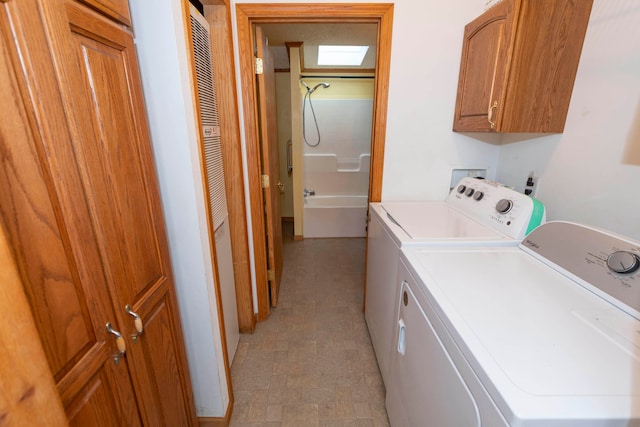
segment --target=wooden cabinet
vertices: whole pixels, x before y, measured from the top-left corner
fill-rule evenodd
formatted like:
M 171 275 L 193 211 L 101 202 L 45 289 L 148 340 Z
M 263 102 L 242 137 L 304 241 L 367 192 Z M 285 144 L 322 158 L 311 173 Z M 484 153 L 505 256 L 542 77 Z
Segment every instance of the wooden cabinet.
M 7 232 L 44 350 L 71 426 L 188 426 L 197 424 L 195 413 L 147 125 L 132 35 L 128 29 L 80 3 L 57 0 L 9 0 L 0 3 L 0 37 L 7 66 L 2 75 L 5 80 L 0 130 L 0 224 Z
M 470 23 L 465 28 L 453 130 L 460 132 L 522 132 L 559 133 L 563 131 L 570 100 L 593 0 L 568 1 L 564 0 L 504 0 Z

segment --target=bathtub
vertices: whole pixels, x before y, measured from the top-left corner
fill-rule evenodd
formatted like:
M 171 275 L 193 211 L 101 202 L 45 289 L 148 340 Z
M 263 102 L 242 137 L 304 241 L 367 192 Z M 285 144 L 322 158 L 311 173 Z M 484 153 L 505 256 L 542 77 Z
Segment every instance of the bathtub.
M 304 203 L 303 236 L 307 238 L 352 237 L 366 237 L 366 217 L 368 196 L 338 195 L 315 195 L 305 197 Z

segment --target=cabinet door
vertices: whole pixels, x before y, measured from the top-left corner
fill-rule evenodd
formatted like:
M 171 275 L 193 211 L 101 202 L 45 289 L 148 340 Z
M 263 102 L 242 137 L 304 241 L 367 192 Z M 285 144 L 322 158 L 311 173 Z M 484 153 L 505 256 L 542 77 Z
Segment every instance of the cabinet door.
M 128 338 L 137 334 L 135 317 L 142 322 L 143 330 L 138 338 L 129 340 L 127 359 L 145 424 L 157 426 L 179 426 L 194 425 L 196 421 L 170 264 L 150 143 L 132 35 L 126 30 L 78 3 L 66 2 L 73 49 L 79 67 L 72 77 L 77 80 L 76 89 L 68 92 L 70 102 L 78 112 L 77 119 L 82 143 L 75 147 L 83 173 L 83 181 L 88 203 L 117 315 L 123 325 Z
M 505 96 L 504 90 L 513 40 L 515 20 L 514 0 L 504 0 L 476 20 L 468 24 L 465 29 L 453 131 L 494 131 L 498 129 Z
M 104 329 L 107 321 L 119 328 L 92 228 L 71 141 L 73 136 L 68 125 L 66 112 L 56 83 L 55 66 L 48 49 L 49 43 L 57 43 L 59 33 L 43 27 L 42 22 L 48 21 L 53 28 L 66 26 L 64 9 L 49 2 L 39 4 L 34 0 L 3 2 L 0 13 L 0 98 L 3 113 L 0 117 L 0 220 L 9 238 L 48 363 L 71 425 L 117 427 L 123 425 L 140 426 L 140 420 L 126 362 L 116 364 L 112 356 L 116 351 L 115 338 Z

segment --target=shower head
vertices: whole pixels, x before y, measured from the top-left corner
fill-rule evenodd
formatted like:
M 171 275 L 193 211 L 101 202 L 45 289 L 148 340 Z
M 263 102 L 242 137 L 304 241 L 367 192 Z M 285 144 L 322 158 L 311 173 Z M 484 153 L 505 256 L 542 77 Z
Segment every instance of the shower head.
M 322 86 L 323 88 L 327 88 L 331 85 L 329 83 L 325 82 L 321 82 L 314 86 L 311 92 L 315 91 L 318 87 Z
M 326 82 L 322 82 L 317 84 L 312 88 L 306 84 L 307 83 L 303 80 L 300 80 L 300 82 L 304 85 L 307 90 L 307 93 L 310 94 L 312 93 L 320 87 L 326 88 L 330 87 L 330 84 Z

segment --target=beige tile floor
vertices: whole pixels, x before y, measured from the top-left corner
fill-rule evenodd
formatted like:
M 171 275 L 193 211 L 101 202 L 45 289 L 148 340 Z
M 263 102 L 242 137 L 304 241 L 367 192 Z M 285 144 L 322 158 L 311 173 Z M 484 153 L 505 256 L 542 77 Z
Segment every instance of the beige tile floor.
M 268 320 L 258 324 L 255 333 L 242 335 L 231 370 L 235 398 L 231 426 L 389 426 L 384 404 L 384 389 L 362 311 L 365 252 L 365 239 L 307 239 L 298 242 L 291 239 L 291 224 L 284 223 L 284 265 L 278 307 L 274 308 Z

